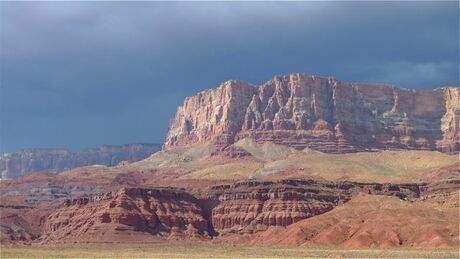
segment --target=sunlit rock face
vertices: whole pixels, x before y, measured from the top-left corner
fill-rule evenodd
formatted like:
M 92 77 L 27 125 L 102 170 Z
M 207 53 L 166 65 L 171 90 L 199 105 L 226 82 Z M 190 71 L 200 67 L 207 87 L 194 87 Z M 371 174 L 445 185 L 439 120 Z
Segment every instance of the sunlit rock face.
M 47 218 L 44 227 L 43 242 L 64 242 L 69 240 L 83 242 L 90 240 L 96 242 L 120 239 L 124 240 L 129 239 L 140 241 L 144 241 L 151 237 L 176 238 L 209 238 L 207 221 L 202 215 L 202 209 L 198 206 L 195 198 L 182 190 L 168 189 L 123 188 L 118 191 L 107 192 L 87 198 L 82 198 L 70 200 L 66 200 L 62 208 L 56 210 Z
M 268 141 L 301 149 L 306 147 L 330 153 L 341 153 L 380 149 L 404 149 L 437 150 L 445 152 L 455 152 L 460 150 L 458 126 L 460 114 L 458 105 L 459 101 L 459 89 L 455 87 L 447 87 L 430 90 L 418 90 L 399 88 L 392 86 L 342 82 L 335 79 L 302 74 L 293 74 L 285 76 L 278 76 L 260 86 L 255 86 L 239 81 L 227 81 L 216 89 L 203 91 L 192 97 L 187 97 L 171 122 L 164 148 L 186 145 L 197 142 L 209 142 L 222 147 L 228 146 L 243 138 L 249 137 L 260 143 Z

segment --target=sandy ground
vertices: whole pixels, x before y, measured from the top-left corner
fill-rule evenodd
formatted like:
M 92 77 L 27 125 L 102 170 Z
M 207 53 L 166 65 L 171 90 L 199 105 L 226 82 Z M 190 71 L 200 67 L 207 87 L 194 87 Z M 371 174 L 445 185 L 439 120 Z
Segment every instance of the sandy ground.
M 184 243 L 174 242 L 166 243 L 140 244 L 122 244 L 82 245 L 71 247 L 67 246 L 47 247 L 40 247 L 20 246 L 11 247 L 1 246 L 1 258 L 459 258 L 459 253 L 457 249 L 426 250 L 418 249 L 354 249 L 320 248 L 285 247 L 265 246 L 243 246 L 226 244 L 191 242 Z

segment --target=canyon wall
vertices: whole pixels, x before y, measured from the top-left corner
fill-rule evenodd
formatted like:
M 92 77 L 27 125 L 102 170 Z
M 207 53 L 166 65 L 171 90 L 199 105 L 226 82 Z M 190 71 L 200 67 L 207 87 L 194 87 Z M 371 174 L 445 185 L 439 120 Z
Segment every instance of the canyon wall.
M 66 149 L 27 149 L 16 152 L 0 154 L 0 165 L 1 179 L 11 179 L 37 172 L 58 172 L 82 166 L 93 165 L 99 165 L 114 166 L 124 161 L 131 162 L 142 160 L 157 151 L 161 150 L 161 145 L 155 144 L 130 144 L 121 146 L 103 146 L 99 148 L 90 149 L 86 149 L 80 152 L 72 152 Z
M 182 146 L 197 142 L 209 142 L 221 147 L 228 146 L 243 138 L 249 137 L 260 143 L 268 141 L 301 149 L 306 147 L 329 153 L 341 153 L 381 149 L 399 149 L 438 150 L 444 152 L 456 152 L 460 150 L 459 133 L 460 112 L 459 107 L 459 87 L 447 87 L 430 90 L 417 90 L 400 88 L 388 85 L 377 85 L 341 82 L 335 79 L 301 74 L 292 74 L 287 76 L 278 76 L 260 86 L 255 86 L 239 81 L 227 81 L 216 89 L 203 91 L 194 96 L 186 98 L 183 105 L 178 108 L 175 116 L 171 121 L 165 145 L 166 149 L 176 146 Z

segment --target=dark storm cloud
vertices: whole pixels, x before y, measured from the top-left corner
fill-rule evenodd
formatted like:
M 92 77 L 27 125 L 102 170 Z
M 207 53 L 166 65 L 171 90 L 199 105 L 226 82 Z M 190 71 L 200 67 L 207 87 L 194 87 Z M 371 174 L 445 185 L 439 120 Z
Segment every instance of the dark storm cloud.
M 211 88 L 228 79 L 238 79 L 260 84 L 275 75 L 295 72 L 304 72 L 326 76 L 330 75 L 346 81 L 377 82 L 394 84 L 405 87 L 430 88 L 458 84 L 459 54 L 458 2 L 255 2 L 247 3 L 203 2 L 197 3 L 179 2 L 0 2 L 0 138 L 2 151 L 28 147 L 64 147 L 79 148 L 104 144 L 116 144 L 132 142 L 162 142 L 166 132 L 168 121 L 184 97 L 206 88 Z

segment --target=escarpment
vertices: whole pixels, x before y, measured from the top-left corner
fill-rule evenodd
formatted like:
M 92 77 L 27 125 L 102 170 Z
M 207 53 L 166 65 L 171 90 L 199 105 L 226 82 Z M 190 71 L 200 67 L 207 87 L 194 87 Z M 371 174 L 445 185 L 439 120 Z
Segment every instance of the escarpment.
M 373 184 L 346 182 L 335 182 L 308 180 L 284 180 L 276 182 L 262 182 L 252 181 L 212 187 L 210 191 L 219 201 L 218 205 L 212 210 L 212 223 L 216 231 L 220 233 L 252 233 L 265 230 L 271 226 L 279 226 L 283 227 L 292 224 L 301 220 L 322 214 L 331 210 L 337 206 L 350 200 L 355 193 L 362 192 L 371 194 L 397 196 L 402 199 L 417 199 L 420 194 L 419 186 L 411 184 L 405 185 Z
M 334 182 L 310 180 L 285 180 L 276 182 L 245 181 L 233 184 L 212 186 L 206 189 L 187 192 L 181 189 L 171 188 L 124 188 L 116 192 L 109 192 L 92 196 L 66 200 L 63 205 L 49 216 L 45 223 L 41 240 L 46 243 L 63 242 L 97 242 L 122 240 L 129 237 L 130 241 L 147 241 L 153 239 L 175 239 L 192 238 L 205 239 L 226 234 L 237 234 L 254 233 L 266 230 L 272 226 L 284 227 L 305 219 L 319 215 L 334 209 L 338 205 L 348 202 L 352 197 L 359 193 L 394 196 L 406 200 L 417 200 L 428 187 L 423 184 L 382 184 L 343 182 Z M 453 188 L 458 188 L 458 183 Z
M 154 236 L 169 238 L 191 237 L 204 238 L 209 236 L 207 221 L 202 215 L 202 209 L 198 206 L 195 198 L 189 194 L 181 190 L 165 188 L 153 189 L 131 188 L 124 188 L 116 192 L 109 192 L 89 197 L 70 200 L 66 200 L 63 208 L 57 210 L 49 216 L 44 228 L 43 241 L 48 242 L 64 242 L 69 239 L 85 242 L 90 241 L 94 242 L 123 240 L 128 236 L 133 241 L 144 241 Z
M 198 142 L 209 142 L 222 147 L 228 146 L 243 138 L 249 137 L 258 142 L 271 142 L 301 149 L 306 147 L 329 153 L 341 153 L 380 149 L 401 149 L 438 150 L 444 152 L 457 152 L 460 148 L 458 125 L 460 120 L 459 101 L 459 89 L 455 87 L 440 88 L 432 90 L 416 90 L 399 88 L 392 86 L 342 82 L 335 79 L 301 74 L 293 74 L 286 76 L 278 76 L 260 86 L 255 86 L 239 81 L 227 81 L 216 89 L 201 92 L 195 96 L 187 97 L 171 122 L 165 145 L 166 149 Z

